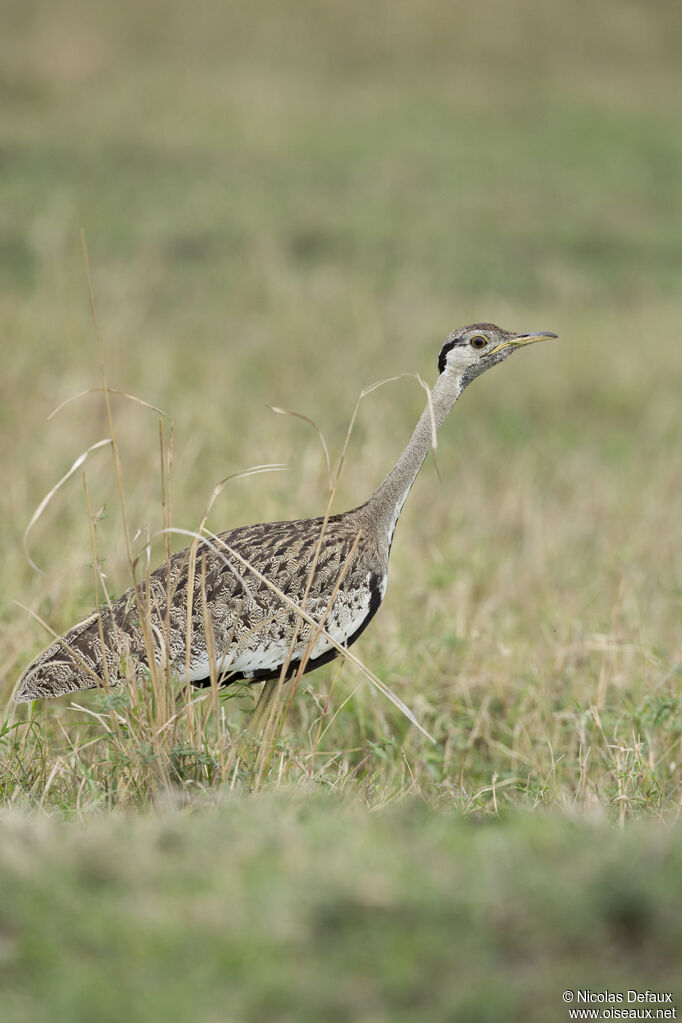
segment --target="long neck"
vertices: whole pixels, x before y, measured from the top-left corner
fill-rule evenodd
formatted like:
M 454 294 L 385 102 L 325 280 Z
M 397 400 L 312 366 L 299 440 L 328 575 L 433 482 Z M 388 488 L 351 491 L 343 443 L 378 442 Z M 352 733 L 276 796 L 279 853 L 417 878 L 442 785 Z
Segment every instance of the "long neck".
M 433 443 L 434 430 L 439 429 L 462 391 L 462 380 L 453 373 L 446 371 L 439 376 L 431 393 L 431 400 L 422 413 L 409 442 L 395 466 L 371 498 L 370 503 L 373 507 L 373 517 L 381 532 L 387 534 L 389 547 L 397 520 L 410 490 Z

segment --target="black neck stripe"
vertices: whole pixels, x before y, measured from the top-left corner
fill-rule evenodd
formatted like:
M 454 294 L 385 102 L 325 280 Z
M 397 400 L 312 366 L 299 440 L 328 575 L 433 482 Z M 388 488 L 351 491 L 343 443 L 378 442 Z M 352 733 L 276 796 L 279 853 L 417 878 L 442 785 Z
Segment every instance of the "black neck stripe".
M 446 367 L 447 353 L 454 347 L 457 342 L 454 340 L 450 340 L 443 345 L 439 355 L 438 364 L 439 373 L 443 373 Z

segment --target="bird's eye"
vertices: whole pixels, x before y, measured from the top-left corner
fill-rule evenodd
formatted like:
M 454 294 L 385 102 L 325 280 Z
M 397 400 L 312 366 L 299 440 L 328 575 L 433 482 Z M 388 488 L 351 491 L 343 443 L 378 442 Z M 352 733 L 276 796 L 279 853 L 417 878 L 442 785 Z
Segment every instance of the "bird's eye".
M 474 335 L 470 340 L 470 345 L 475 349 L 479 350 L 483 348 L 487 345 L 487 338 L 482 335 Z

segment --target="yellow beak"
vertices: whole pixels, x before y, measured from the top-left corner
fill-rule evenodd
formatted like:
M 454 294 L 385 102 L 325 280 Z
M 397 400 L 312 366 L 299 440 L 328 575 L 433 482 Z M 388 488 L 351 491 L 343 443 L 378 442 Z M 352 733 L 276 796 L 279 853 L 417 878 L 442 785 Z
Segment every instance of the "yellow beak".
M 555 339 L 559 336 L 553 332 L 545 331 L 532 333 L 520 334 L 503 342 L 486 354 L 487 357 L 491 356 L 507 346 L 518 347 L 547 339 Z

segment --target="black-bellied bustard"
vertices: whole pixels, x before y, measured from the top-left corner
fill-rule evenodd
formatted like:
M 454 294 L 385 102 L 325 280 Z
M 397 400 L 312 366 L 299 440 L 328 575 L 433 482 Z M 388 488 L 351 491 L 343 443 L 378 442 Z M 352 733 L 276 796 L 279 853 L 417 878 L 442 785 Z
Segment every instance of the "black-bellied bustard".
M 481 322 L 452 331 L 441 348 L 438 361 L 439 376 L 409 442 L 395 466 L 367 502 L 347 512 L 323 518 L 266 523 L 237 528 L 212 537 L 174 555 L 142 583 L 68 631 L 28 666 L 17 684 L 14 700 L 25 701 L 121 683 L 133 664 L 140 680 L 148 675 L 150 659 L 179 680 L 205 686 L 212 678 L 224 686 L 237 680 L 267 681 L 250 725 L 254 733 L 262 727 L 279 680 L 290 678 L 302 665 L 306 672 L 328 661 L 356 641 L 378 610 L 386 591 L 390 550 L 398 517 L 438 430 L 466 385 L 521 346 L 558 335 L 549 332 L 519 333 Z

